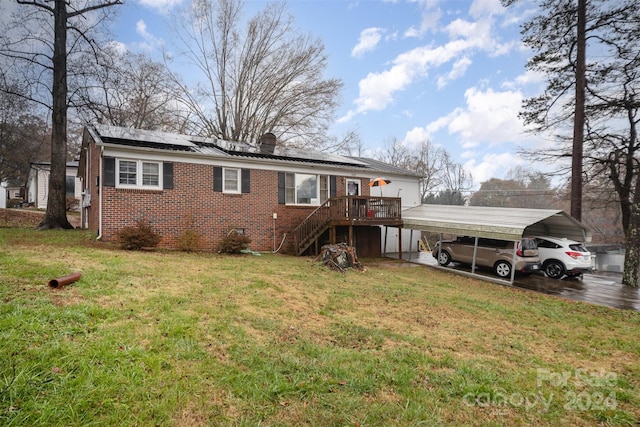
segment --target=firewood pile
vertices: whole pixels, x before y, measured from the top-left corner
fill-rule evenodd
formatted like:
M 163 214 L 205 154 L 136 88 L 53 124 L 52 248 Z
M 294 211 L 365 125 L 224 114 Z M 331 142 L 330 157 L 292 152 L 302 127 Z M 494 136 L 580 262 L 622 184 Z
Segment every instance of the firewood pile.
M 352 268 L 361 271 L 365 270 L 357 259 L 356 251 L 354 247 L 349 246 L 345 243 L 341 243 L 337 244 L 323 245 L 320 253 L 316 259 L 322 261 L 325 265 L 334 270 L 345 273 L 347 269 Z

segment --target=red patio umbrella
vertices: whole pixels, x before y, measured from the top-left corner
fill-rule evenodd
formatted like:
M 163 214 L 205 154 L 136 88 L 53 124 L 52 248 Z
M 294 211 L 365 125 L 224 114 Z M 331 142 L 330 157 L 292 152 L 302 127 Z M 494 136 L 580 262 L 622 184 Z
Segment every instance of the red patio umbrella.
M 385 178 L 379 177 L 373 179 L 369 182 L 369 186 L 372 187 L 377 187 L 375 186 L 381 187 L 383 186 L 391 183 L 391 180 Z M 380 194 L 382 197 L 382 188 L 380 188 Z

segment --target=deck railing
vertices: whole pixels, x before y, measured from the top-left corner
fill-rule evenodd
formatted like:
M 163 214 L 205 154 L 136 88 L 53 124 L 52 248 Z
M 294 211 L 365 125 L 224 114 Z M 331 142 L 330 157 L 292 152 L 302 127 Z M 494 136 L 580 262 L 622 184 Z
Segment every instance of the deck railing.
M 329 199 L 315 210 L 293 231 L 296 254 L 301 254 L 332 225 L 357 225 L 380 224 L 386 221 L 397 221 L 401 219 L 401 198 L 362 196 L 343 196 Z

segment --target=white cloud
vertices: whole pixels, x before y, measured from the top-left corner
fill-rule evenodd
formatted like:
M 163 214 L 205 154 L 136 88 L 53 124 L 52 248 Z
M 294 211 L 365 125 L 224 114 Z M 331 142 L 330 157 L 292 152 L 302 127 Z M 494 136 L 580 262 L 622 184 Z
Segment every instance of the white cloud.
M 144 6 L 155 10 L 162 13 L 167 13 L 174 7 L 181 4 L 183 0 L 138 0 L 140 4 Z
M 496 91 L 492 89 L 470 88 L 465 93 L 466 106 L 456 109 L 421 128 L 414 128 L 407 135 L 407 140 L 414 140 L 423 135 L 430 139 L 438 132 L 446 129 L 449 135 L 456 135 L 458 142 L 463 149 L 460 153 L 460 159 L 467 159 L 463 164 L 464 169 L 472 174 L 475 187 L 493 177 L 503 177 L 512 166 L 524 164 L 524 160 L 516 154 L 509 152 L 496 153 L 488 152 L 491 148 L 506 144 L 510 151 L 517 145 L 534 143 L 524 131 L 524 127 L 517 115 L 521 108 L 522 94 L 518 91 Z
M 449 36 L 449 41 L 439 46 L 420 46 L 398 55 L 387 70 L 379 72 L 371 72 L 359 82 L 359 97 L 353 102 L 357 105 L 351 115 L 365 112 L 370 110 L 381 111 L 394 102 L 394 93 L 405 90 L 417 80 L 427 77 L 430 70 L 451 61 L 455 61 L 450 71 L 436 79 L 437 86 L 441 89 L 452 81 L 464 75 L 472 63 L 473 55 L 478 51 L 488 52 L 492 56 L 502 55 L 512 50 L 516 43 L 500 43 L 493 35 L 494 22 L 492 16 L 505 11 L 498 0 L 477 0 L 472 6 L 474 15 L 482 17 L 476 21 L 472 22 L 462 19 L 455 19 L 444 28 L 443 32 Z M 379 34 L 372 32 L 369 43 L 364 42 L 364 31 L 359 45 L 363 50 L 377 43 Z M 425 10 L 437 9 L 435 2 L 425 1 Z
M 485 16 L 473 22 L 461 19 L 457 19 L 445 27 L 445 30 L 451 39 L 459 38 L 464 39 L 469 41 L 469 46 L 474 47 L 486 52 L 491 56 L 495 57 L 506 54 L 515 49 L 519 48 L 521 44 L 519 40 L 512 40 L 502 44 L 494 34 L 496 25 L 492 16 Z
M 478 28 L 479 30 L 480 26 L 477 22 L 470 22 L 466 20 L 460 19 L 456 19 L 450 23 L 445 27 L 445 31 L 449 34 L 449 37 L 453 39 L 460 38 L 480 37 L 484 37 L 484 35 L 479 33 Z
M 361 32 L 359 41 L 357 45 L 352 49 L 351 54 L 352 57 L 362 57 L 366 53 L 374 50 L 380 41 L 385 30 L 381 28 L 372 27 L 366 29 Z
M 506 27 L 511 26 L 518 26 L 536 16 L 539 12 L 539 8 L 532 2 L 515 2 L 508 7 L 504 8 L 504 17 L 502 21 L 502 26 Z
M 461 158 L 464 159 L 473 159 L 479 155 L 477 151 L 473 150 L 464 150 L 460 155 Z
M 503 178 L 511 167 L 521 165 L 526 162 L 516 154 L 509 152 L 486 152 L 490 147 L 500 145 L 501 141 L 515 144 L 507 146 L 510 151 L 515 145 L 525 141 L 521 126 L 517 118 L 517 111 L 504 115 L 519 97 L 518 94 L 504 93 L 497 93 L 490 89 L 483 92 L 471 88 L 467 93 L 467 109 L 458 108 L 423 127 L 415 127 L 407 132 L 403 142 L 411 147 L 425 140 L 429 140 L 436 144 L 442 143 L 443 138 L 437 139 L 435 134 L 446 128 L 450 134 L 457 134 L 464 149 L 458 153 L 464 169 L 472 175 L 474 187 L 478 188 L 481 183 L 493 177 Z M 458 152 L 455 142 L 451 141 L 445 147 L 449 152 L 454 153 Z M 486 113 L 478 110 L 484 105 L 487 109 Z M 502 131 L 501 126 L 505 127 L 508 131 Z
M 107 47 L 111 50 L 115 51 L 117 54 L 122 55 L 126 54 L 128 50 L 127 46 L 123 43 L 115 41 L 111 41 L 107 43 Z
M 462 110 L 463 109 L 457 108 L 447 115 L 443 116 L 428 124 L 425 128 L 426 132 L 430 135 L 434 134 L 440 130 L 447 127 L 450 122 L 456 117 L 461 114 Z
M 395 92 L 403 90 L 417 78 L 426 76 L 430 67 L 439 66 L 451 60 L 460 52 L 465 50 L 469 45 L 464 41 L 459 40 L 450 42 L 443 46 L 434 48 L 426 47 L 418 47 L 400 55 L 393 61 L 393 65 L 389 70 L 378 73 L 369 73 L 364 79 L 359 82 L 359 96 L 355 101 L 358 113 L 370 110 L 384 110 L 389 103 L 393 102 L 393 96 Z
M 500 15 L 506 13 L 506 8 L 501 4 L 500 0 L 474 0 L 469 10 L 470 15 L 475 18 L 488 15 Z
M 431 140 L 431 135 L 426 128 L 420 127 L 415 127 L 406 133 L 403 143 L 410 147 L 414 147 L 421 143 L 425 141 Z
M 521 107 L 522 93 L 515 91 L 496 92 L 490 88 L 485 91 L 481 91 L 476 88 L 472 88 L 465 91 L 466 109 L 461 110 L 451 121 L 448 126 L 449 133 L 458 134 L 465 148 L 477 146 L 482 143 L 487 143 L 494 145 L 521 140 L 524 136 L 523 126 L 517 115 Z
M 353 111 L 348 111 L 346 114 L 336 120 L 337 123 L 342 124 L 347 123 L 357 114 Z
M 474 22 L 470 22 L 465 20 L 459 19 L 455 20 L 445 27 L 445 30 L 451 39 L 461 39 L 466 40 L 470 48 L 476 48 L 488 51 L 493 51 L 498 43 L 497 43 L 492 34 L 492 29 L 494 24 L 492 19 L 487 17 Z
M 151 38 L 151 36 L 148 32 L 147 30 L 147 26 L 144 20 L 138 20 L 136 23 L 136 32 L 141 36 L 144 38 Z
M 382 73 L 371 73 L 364 79 L 359 82 L 360 95 L 356 102 L 358 112 L 364 112 L 370 110 L 384 110 L 393 99 L 393 93 L 398 90 L 401 90 L 412 81 L 410 75 L 403 67 L 395 67 L 390 70 Z
M 164 40 L 155 36 L 149 32 L 146 24 L 144 20 L 138 20 L 136 23 L 136 33 L 142 38 L 141 42 L 132 43 L 131 49 L 135 51 L 147 51 L 149 52 L 159 48 L 163 47 L 165 44 Z
M 427 32 L 436 30 L 438 26 L 438 23 L 442 15 L 442 11 L 438 6 L 438 0 L 421 0 L 416 2 L 422 5 L 421 20 L 419 26 L 412 26 L 405 31 L 404 36 L 410 38 L 418 38 L 423 36 Z
M 517 40 L 513 40 L 506 43 L 500 43 L 496 42 L 493 49 L 490 53 L 491 56 L 495 57 L 507 54 L 514 50 L 518 49 L 521 43 Z
M 463 76 L 468 68 L 472 62 L 469 58 L 465 56 L 455 62 L 450 72 L 445 75 L 439 77 L 437 81 L 437 85 L 438 89 L 441 89 L 448 85 L 451 81 L 455 80 Z
M 509 170 L 515 166 L 524 164 L 524 160 L 516 155 L 511 153 L 499 153 L 495 154 L 491 153 L 484 156 L 483 157 L 481 162 L 476 164 L 476 160 L 472 159 L 464 163 L 463 166 L 464 170 L 468 171 L 472 176 L 474 187 L 479 188 L 481 183 L 490 180 L 488 179 L 499 177 L 503 179 Z
M 396 41 L 398 38 L 398 33 L 396 30 L 395 32 L 388 34 L 385 38 L 386 41 Z
M 522 74 L 516 77 L 515 81 L 519 86 L 523 86 L 533 84 L 538 84 L 546 82 L 546 78 L 543 73 L 529 70 Z
M 520 92 L 507 91 L 503 92 L 496 92 L 492 89 L 481 91 L 475 88 L 467 89 L 465 94 L 466 102 L 466 108 L 457 108 L 450 113 L 428 124 L 425 128 L 429 134 L 433 134 L 446 127 L 449 134 L 458 134 L 462 145 L 466 148 L 471 148 L 482 144 L 497 145 L 522 140 L 524 136 L 524 128 L 517 115 L 521 106 L 522 96 Z
M 523 73 L 501 83 L 501 88 L 505 90 L 522 92 L 524 98 L 525 98 L 537 95 L 543 92 L 547 84 L 546 78 L 543 73 L 528 70 Z

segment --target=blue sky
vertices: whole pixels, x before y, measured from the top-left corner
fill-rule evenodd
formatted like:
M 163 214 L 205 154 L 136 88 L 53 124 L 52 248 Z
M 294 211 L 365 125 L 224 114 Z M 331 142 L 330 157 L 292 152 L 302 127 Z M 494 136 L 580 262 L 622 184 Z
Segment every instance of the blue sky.
M 542 92 L 545 83 L 541 77 L 526 71 L 525 64 L 531 53 L 522 46 L 519 25 L 536 11 L 530 0 L 520 1 L 517 8 L 504 9 L 498 0 L 288 0 L 287 5 L 299 30 L 319 38 L 324 42 L 328 59 L 327 77 L 340 78 L 344 83 L 340 106 L 332 131 L 337 137 L 353 129 L 361 135 L 366 155 L 370 155 L 392 137 L 411 145 L 427 139 L 436 145 L 444 147 L 472 175 L 475 186 L 493 177 L 504 178 L 509 169 L 515 166 L 529 166 L 529 161 L 517 157 L 518 146 L 539 149 L 553 143 L 551 139 L 527 134 L 517 116 L 523 99 Z M 125 0 L 125 5 L 117 7 L 118 15 L 112 29 L 115 40 L 134 52 L 147 53 L 158 58 L 162 50 L 172 51 L 172 35 L 168 21 L 178 9 L 187 5 L 190 0 Z M 248 1 L 245 11 L 248 17 L 265 6 L 265 0 Z M 532 165 L 536 169 L 544 170 L 544 165 Z

